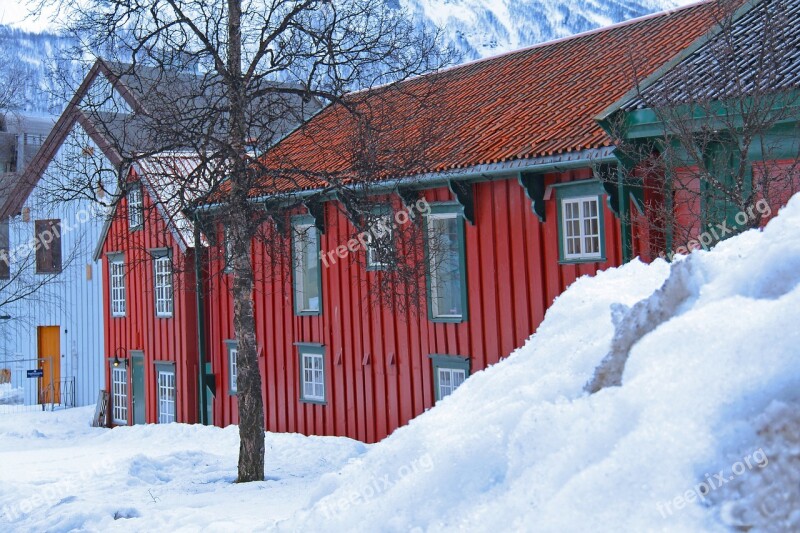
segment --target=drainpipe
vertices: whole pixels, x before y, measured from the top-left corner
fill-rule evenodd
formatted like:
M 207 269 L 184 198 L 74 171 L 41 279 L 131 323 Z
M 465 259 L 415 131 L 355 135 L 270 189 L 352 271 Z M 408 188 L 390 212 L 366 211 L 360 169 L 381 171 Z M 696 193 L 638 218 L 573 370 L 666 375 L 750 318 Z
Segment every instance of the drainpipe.
M 196 313 L 198 340 L 198 396 L 199 416 L 198 420 L 204 425 L 209 425 L 208 412 L 208 407 L 206 361 L 206 348 L 204 310 L 202 263 L 202 245 L 199 226 L 199 218 L 195 213 L 194 220 L 194 265 L 195 269 Z

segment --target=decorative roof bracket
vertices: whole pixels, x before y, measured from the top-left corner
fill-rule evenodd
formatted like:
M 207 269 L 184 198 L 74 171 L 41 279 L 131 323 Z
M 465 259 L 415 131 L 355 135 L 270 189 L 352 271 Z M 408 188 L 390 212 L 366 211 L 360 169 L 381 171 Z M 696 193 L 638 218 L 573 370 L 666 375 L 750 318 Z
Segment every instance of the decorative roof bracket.
M 397 193 L 401 200 L 403 207 L 409 212 L 413 211 L 414 207 L 420 196 L 418 191 L 410 188 L 402 187 L 397 187 Z
M 470 226 L 475 224 L 475 218 L 474 199 L 472 183 L 464 181 L 454 180 L 448 180 L 448 185 L 456 200 L 462 207 L 462 211 L 464 218 L 469 222 Z
M 543 224 L 546 220 L 545 199 L 545 184 L 543 174 L 527 173 L 520 173 L 518 180 L 532 204 L 532 210 Z
M 311 215 L 314 220 L 314 224 L 320 233 L 325 234 L 324 205 L 324 203 L 315 199 L 308 199 L 303 204 L 307 210 L 309 215 Z

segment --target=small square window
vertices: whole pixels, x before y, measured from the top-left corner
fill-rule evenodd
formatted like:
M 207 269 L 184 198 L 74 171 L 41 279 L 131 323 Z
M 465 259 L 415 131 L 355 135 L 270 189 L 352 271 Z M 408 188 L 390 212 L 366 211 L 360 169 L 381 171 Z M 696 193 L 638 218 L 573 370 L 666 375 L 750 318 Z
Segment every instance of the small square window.
M 433 354 L 429 356 L 432 362 L 434 383 L 435 400 L 438 401 L 454 392 L 466 380 L 469 375 L 469 359 L 465 357 L 448 355 Z
M 601 257 L 600 221 L 599 208 L 599 197 L 592 197 L 566 198 L 562 200 L 562 230 L 564 259 L 592 259 Z
M 300 363 L 300 397 L 301 401 L 313 403 L 325 403 L 326 399 L 325 390 L 325 373 L 324 348 L 322 345 L 310 344 L 298 344 Z

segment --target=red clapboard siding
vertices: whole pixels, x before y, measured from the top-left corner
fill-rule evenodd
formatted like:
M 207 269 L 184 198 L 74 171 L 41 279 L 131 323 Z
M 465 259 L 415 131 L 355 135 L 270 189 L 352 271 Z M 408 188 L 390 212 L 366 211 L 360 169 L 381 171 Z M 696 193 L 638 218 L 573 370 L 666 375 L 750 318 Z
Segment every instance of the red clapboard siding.
M 252 255 L 258 279 L 254 293 L 257 334 L 264 380 L 265 420 L 267 431 L 346 436 L 368 442 L 378 441 L 435 403 L 430 353 L 469 356 L 473 373 L 499 361 L 524 342 L 542 321 L 548 305 L 576 278 L 621 263 L 619 223 L 604 203 L 606 258 L 605 263 L 559 264 L 557 211 L 554 193 L 546 205 L 546 223 L 541 223 L 531 209 L 531 203 L 515 177 L 473 184 L 476 225 L 465 224 L 465 234 L 469 321 L 455 325 L 429 322 L 424 301 L 418 314 L 401 313 L 396 306 L 370 304 L 368 290 L 380 272 L 366 272 L 361 261 L 341 260 L 322 269 L 322 315 L 305 317 L 294 316 L 291 267 L 286 260 L 271 266 L 270 251 L 256 242 Z M 217 378 L 218 393 L 214 405 L 215 424 L 222 425 L 237 423 L 236 398 L 227 394 L 228 379 L 226 339 L 233 339 L 231 297 L 228 276 L 219 272 L 220 265 L 211 265 L 208 296 L 209 352 Z M 327 405 L 318 405 L 299 402 L 298 341 L 325 345 Z M 328 202 L 325 209 L 326 232 L 320 238 L 323 253 L 347 242 L 355 231 L 340 207 Z M 547 185 L 592 178 L 591 167 L 545 175 Z M 454 200 L 446 187 L 423 191 L 428 203 Z M 395 208 L 400 209 L 399 199 L 394 198 Z
M 194 253 L 191 249 L 185 254 L 168 230 L 145 190 L 142 197 L 145 210 L 143 230 L 132 232 L 128 228 L 126 200 L 122 200 L 118 206 L 102 247 L 102 262 L 105 273 L 103 287 L 104 302 L 105 352 L 109 359 L 117 354 L 128 359 L 132 351 L 139 350 L 144 352 L 146 421 L 152 424 L 158 420 L 157 376 L 155 362 L 160 361 L 174 362 L 176 375 L 176 421 L 192 423 L 197 421 L 198 339 L 195 294 Z M 169 318 L 156 318 L 153 283 L 153 261 L 148 250 L 167 247 L 172 250 L 174 267 L 173 283 L 175 288 L 173 316 Z M 109 265 L 107 253 L 125 253 L 126 313 L 125 317 L 112 317 L 110 307 Z M 109 367 L 106 362 L 106 388 L 111 391 Z M 129 398 L 133 395 L 129 372 Z M 132 423 L 133 411 L 129 407 L 129 423 Z

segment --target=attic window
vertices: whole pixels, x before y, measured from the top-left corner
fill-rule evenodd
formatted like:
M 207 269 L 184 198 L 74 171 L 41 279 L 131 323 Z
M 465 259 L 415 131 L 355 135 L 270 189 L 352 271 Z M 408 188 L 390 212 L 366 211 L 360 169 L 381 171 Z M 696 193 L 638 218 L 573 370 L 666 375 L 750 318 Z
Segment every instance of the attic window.
M 128 216 L 129 228 L 131 231 L 141 229 L 143 225 L 143 209 L 142 192 L 140 187 L 138 184 L 129 190 L 127 195 L 128 207 Z

